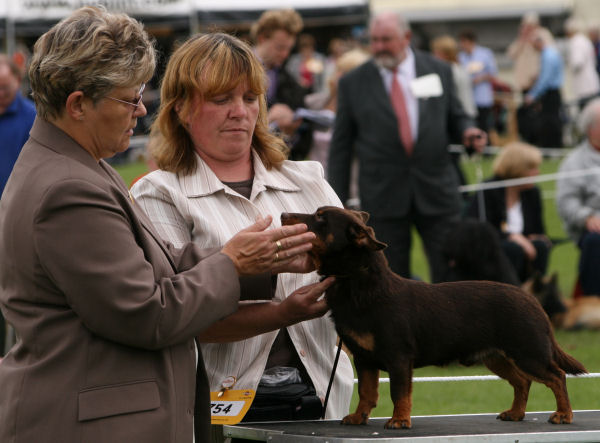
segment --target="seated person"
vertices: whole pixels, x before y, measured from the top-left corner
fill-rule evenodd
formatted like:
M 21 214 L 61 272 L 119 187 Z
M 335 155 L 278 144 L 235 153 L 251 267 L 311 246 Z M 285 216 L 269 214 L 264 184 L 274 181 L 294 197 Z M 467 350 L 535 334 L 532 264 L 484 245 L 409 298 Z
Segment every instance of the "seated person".
M 560 216 L 570 237 L 580 247 L 579 272 L 579 278 L 583 295 L 600 295 L 600 176 L 597 172 L 593 174 L 579 174 L 569 177 L 560 178 L 557 182 L 557 208 Z M 600 98 L 595 98 L 587 104 L 580 115 L 579 124 L 581 132 L 586 138 L 563 160 L 559 169 L 560 174 L 600 167 Z
M 279 215 L 283 212 L 312 212 L 322 205 L 342 206 L 340 201 L 325 179 L 322 166 L 318 162 L 285 160 L 285 141 L 270 133 L 267 127 L 264 72 L 261 63 L 247 45 L 234 37 L 223 34 L 207 34 L 192 38 L 178 48 L 170 58 L 162 84 L 161 107 L 152 131 L 158 139 L 152 155 L 160 169 L 141 178 L 132 188 L 132 194 L 164 238 L 177 245 L 191 240 L 207 248 L 221 246 L 243 226 L 247 226 L 259 215 L 273 214 L 275 226 L 280 226 Z M 277 276 L 272 300 L 264 301 L 264 294 L 257 294 L 261 302 L 248 302 L 244 307 L 204 331 L 199 337 L 211 391 L 219 391 L 224 380 L 232 375 L 236 378 L 235 389 L 261 390 L 260 382 L 266 370 L 283 367 L 296 368 L 302 382 L 314 388 L 320 401 L 324 400 L 335 356 L 337 335 L 328 316 L 307 320 L 306 307 L 288 297 L 295 289 L 320 281 L 317 273 L 299 274 L 287 272 Z M 342 352 L 328 404 L 326 418 L 340 418 L 347 414 L 353 390 L 353 371 L 348 357 Z M 261 417 L 254 404 L 246 417 L 262 420 L 288 420 L 296 417 L 272 413 Z M 304 419 L 321 418 L 319 413 Z M 272 408 L 280 406 L 274 398 Z
M 540 190 L 533 183 L 483 190 L 483 200 L 476 194 L 472 196 L 467 207 L 467 216 L 485 220 L 492 224 L 500 233 L 502 241 L 502 247 L 514 267 L 521 282 L 526 281 L 535 270 L 545 275 L 547 267 L 551 243 L 545 233 L 542 202 Z M 494 161 L 493 170 L 494 175 L 487 182 L 528 177 L 532 177 L 539 174 L 539 166 L 542 160 L 541 152 L 534 146 L 519 142 L 514 142 L 505 146 Z

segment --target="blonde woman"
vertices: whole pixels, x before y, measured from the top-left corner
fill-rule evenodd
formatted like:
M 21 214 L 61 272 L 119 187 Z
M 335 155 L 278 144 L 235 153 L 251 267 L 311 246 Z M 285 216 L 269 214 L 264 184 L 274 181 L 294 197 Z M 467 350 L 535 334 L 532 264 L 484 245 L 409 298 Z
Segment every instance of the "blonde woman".
M 178 48 L 168 62 L 161 90 L 161 107 L 152 131 L 160 139 L 152 153 L 159 169 L 140 179 L 131 190 L 137 201 L 163 237 L 176 245 L 192 241 L 204 247 L 220 247 L 239 229 L 252 223 L 256 217 L 273 216 L 274 227 L 280 226 L 279 216 L 283 212 L 311 212 L 324 205 L 342 206 L 339 199 L 325 180 L 322 167 L 316 162 L 294 162 L 286 160 L 285 142 L 268 131 L 264 73 L 261 63 L 246 44 L 232 36 L 217 33 L 193 37 Z M 235 389 L 251 389 L 261 391 L 260 383 L 266 370 L 277 371 L 282 367 L 292 368 L 299 382 L 314 390 L 320 405 L 324 398 L 336 351 L 336 335 L 331 320 L 325 317 L 316 318 L 304 300 L 289 296 L 297 289 L 319 281 L 316 273 L 302 274 L 288 272 L 277 276 L 272 289 L 257 289 L 253 297 L 234 314 L 226 317 L 199 335 L 211 391 L 218 391 L 229 376 L 236 377 Z M 327 418 L 342 417 L 348 410 L 353 388 L 353 373 L 348 357 L 343 353 L 337 372 L 327 410 Z M 270 405 L 275 412 L 268 414 L 253 405 L 247 415 L 253 419 L 276 420 L 299 418 L 295 405 L 273 398 Z M 321 410 L 304 411 L 300 418 L 317 418 Z M 299 262 L 298 270 L 304 269 Z
M 545 232 L 543 217 L 543 204 L 539 188 L 532 183 L 491 189 L 484 191 L 484 213 L 487 221 L 496 227 L 501 236 L 503 249 L 512 263 L 521 281 L 526 280 L 535 269 L 543 274 L 546 272 L 551 244 Z M 494 175 L 487 182 L 493 181 L 520 178 L 533 177 L 539 174 L 539 167 L 542 161 L 542 156 L 539 149 L 526 143 L 515 142 L 505 146 L 495 160 L 493 167 Z M 468 215 L 476 217 L 480 214 L 479 199 L 474 195 L 467 210 Z

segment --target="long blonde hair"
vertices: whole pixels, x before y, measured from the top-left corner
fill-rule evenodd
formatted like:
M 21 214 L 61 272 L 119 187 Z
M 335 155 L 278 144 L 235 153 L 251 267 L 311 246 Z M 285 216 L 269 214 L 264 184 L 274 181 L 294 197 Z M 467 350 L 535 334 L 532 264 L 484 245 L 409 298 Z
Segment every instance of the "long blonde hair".
M 247 81 L 249 89 L 259 97 L 259 111 L 251 145 L 256 151 L 267 169 L 280 166 L 287 156 L 288 149 L 282 139 L 270 133 L 268 126 L 266 98 L 266 77 L 262 65 L 248 45 L 235 37 L 221 33 L 199 34 L 189 39 L 174 51 L 167 65 L 161 87 L 161 106 L 151 131 L 153 142 L 149 149 L 159 168 L 175 173 L 192 174 L 196 168 L 195 148 L 183 121 L 193 112 L 192 101 L 195 97 L 206 100 L 233 89 L 243 81 Z

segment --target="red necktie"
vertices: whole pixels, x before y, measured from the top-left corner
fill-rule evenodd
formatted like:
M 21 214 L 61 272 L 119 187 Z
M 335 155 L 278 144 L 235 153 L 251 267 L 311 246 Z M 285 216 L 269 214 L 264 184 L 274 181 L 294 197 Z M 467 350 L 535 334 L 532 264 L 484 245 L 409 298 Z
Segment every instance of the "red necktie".
M 397 71 L 396 68 L 393 72 L 393 78 L 390 96 L 391 102 L 397 117 L 400 140 L 404 146 L 407 155 L 411 155 L 413 148 L 413 140 L 412 138 L 410 122 L 402 89 L 397 78 Z

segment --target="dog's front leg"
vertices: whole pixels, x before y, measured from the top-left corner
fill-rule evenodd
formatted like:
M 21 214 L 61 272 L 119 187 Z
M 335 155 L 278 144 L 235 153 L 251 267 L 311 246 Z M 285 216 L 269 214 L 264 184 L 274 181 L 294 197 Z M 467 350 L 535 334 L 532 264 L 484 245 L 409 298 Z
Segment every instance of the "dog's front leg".
M 377 405 L 378 397 L 379 369 L 364 365 L 359 358 L 355 356 L 354 361 L 358 378 L 358 384 L 359 402 L 356 411 L 352 414 L 348 415 L 342 419 L 342 424 L 366 424 L 370 415 L 372 409 Z
M 406 429 L 411 428 L 411 418 L 410 416 L 412 404 L 412 362 L 402 362 L 394 365 L 389 371 L 390 379 L 390 394 L 394 407 L 392 416 L 384 426 L 388 429 L 395 429 L 402 428 Z

